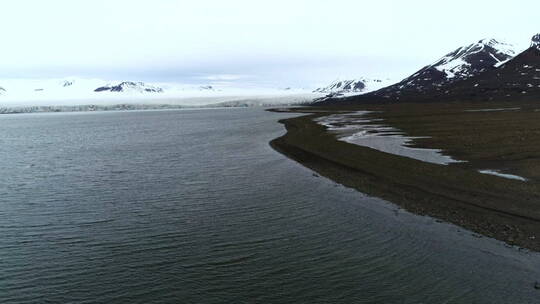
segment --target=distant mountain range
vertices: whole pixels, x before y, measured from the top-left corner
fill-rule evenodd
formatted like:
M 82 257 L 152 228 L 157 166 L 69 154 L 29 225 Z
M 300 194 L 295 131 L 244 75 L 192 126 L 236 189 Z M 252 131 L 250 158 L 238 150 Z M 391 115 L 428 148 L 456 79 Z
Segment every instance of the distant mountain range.
M 0 80 L 4 83 L 7 81 L 8 85 L 4 87 L 0 87 L 0 93 L 5 92 L 22 92 L 20 91 L 46 92 L 62 90 L 69 93 L 73 93 L 73 89 L 76 88 L 80 91 L 83 90 L 89 92 L 105 92 L 128 93 L 163 93 L 165 90 L 157 85 L 152 85 L 141 82 L 134 82 L 128 81 L 113 83 L 107 83 L 106 81 L 97 79 L 56 79 L 28 80 L 22 79 L 16 80 L 12 79 L 10 80 Z M 195 86 L 177 86 L 171 87 L 169 84 L 169 88 L 173 90 L 211 91 L 216 91 L 211 85 Z
M 94 91 L 97 92 L 102 92 L 106 91 L 113 92 L 127 92 L 150 93 L 162 93 L 163 89 L 159 87 L 155 86 L 148 85 L 142 82 L 122 82 L 116 85 L 108 85 L 96 88 Z
M 343 104 L 389 102 L 431 102 L 457 100 L 518 100 L 540 97 L 538 90 L 540 83 L 540 35 L 535 35 L 532 40 L 531 47 L 519 54 L 513 46 L 493 39 L 485 39 L 457 49 L 444 56 L 432 64 L 428 65 L 400 82 L 360 96 L 354 96 L 343 98 L 329 98 L 321 100 L 316 104 Z
M 122 93 L 120 92 L 143 93 L 163 93 L 165 90 L 159 86 L 147 84 L 143 82 L 121 82 L 115 85 L 113 84 L 108 84 L 104 86 L 99 87 L 94 90 L 94 92 L 117 92 Z M 204 85 L 197 88 L 191 88 L 192 90 L 205 91 L 215 91 L 214 87 L 210 85 Z
M 375 79 L 365 78 L 360 78 L 356 79 L 342 80 L 338 79 L 325 87 L 318 88 L 313 91 L 315 93 L 319 93 L 330 94 L 331 96 L 335 96 L 351 94 L 357 95 L 359 94 L 363 94 L 377 90 L 386 86 L 390 84 L 390 80 Z
M 210 85 L 182 85 L 171 83 L 150 84 L 130 81 L 108 82 L 103 80 L 74 78 L 62 79 L 26 80 L 14 79 L 0 80 L 0 105 L 20 101 L 26 104 L 34 104 L 45 105 L 40 101 L 77 100 L 131 100 L 143 98 L 172 100 L 182 98 L 213 98 L 236 97 L 218 101 L 248 104 L 246 97 L 303 95 L 302 102 L 311 95 L 317 105 L 336 104 L 416 102 L 427 102 L 469 100 L 509 100 L 540 99 L 540 34 L 533 36 L 530 48 L 520 53 L 512 45 L 492 39 L 486 39 L 458 48 L 399 82 L 393 84 L 390 80 L 363 78 L 337 80 L 324 87 L 318 88 L 312 91 L 286 88 L 282 89 L 250 89 L 216 88 Z
M 179 83 L 154 83 L 150 84 L 141 82 L 121 81 L 112 82 L 99 79 L 77 78 L 72 77 L 64 79 L 0 79 L 0 114 L 11 113 L 74 111 L 82 111 L 146 109 L 161 109 L 195 107 L 240 107 L 263 106 L 276 106 L 306 104 L 312 102 L 314 97 L 322 96 L 305 89 L 259 88 L 185 84 Z
M 113 82 L 99 79 L 75 78 L 67 78 L 65 79 L 0 79 L 0 105 L 18 103 L 42 105 L 47 102 L 86 100 L 123 100 L 127 101 L 137 99 L 170 100 L 190 98 L 220 98 L 219 103 L 226 97 L 241 97 L 243 101 L 246 96 L 262 97 L 296 95 L 302 94 L 315 97 L 317 95 L 308 90 L 303 89 L 259 88 L 222 86 L 216 87 L 212 85 L 197 85 L 177 83 L 151 83 L 124 81 Z M 234 98 L 230 100 L 239 100 Z

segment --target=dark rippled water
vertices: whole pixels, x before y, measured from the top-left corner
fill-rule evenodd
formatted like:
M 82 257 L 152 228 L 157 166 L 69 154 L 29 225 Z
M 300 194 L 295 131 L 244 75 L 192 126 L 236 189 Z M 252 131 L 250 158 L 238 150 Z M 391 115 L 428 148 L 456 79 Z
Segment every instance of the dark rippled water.
M 272 150 L 267 142 L 283 133 L 283 127 L 276 122 L 287 115 L 264 112 L 260 109 L 168 111 L 12 115 L 0 117 L 0 303 L 540 303 L 540 291 L 533 289 L 535 280 L 540 280 L 540 255 L 517 250 L 490 239 L 473 237 L 470 232 L 428 218 L 411 215 L 381 200 L 368 197 L 324 179 Z

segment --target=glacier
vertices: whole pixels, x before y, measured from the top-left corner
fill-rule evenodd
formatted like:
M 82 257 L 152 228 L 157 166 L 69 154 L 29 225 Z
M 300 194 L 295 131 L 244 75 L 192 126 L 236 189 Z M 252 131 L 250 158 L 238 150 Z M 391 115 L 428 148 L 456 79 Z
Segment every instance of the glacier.
M 123 108 L 125 109 L 140 108 L 202 107 L 213 106 L 221 107 L 246 106 L 294 105 L 307 103 L 322 95 L 306 89 L 292 89 L 220 86 L 212 85 L 200 85 L 165 82 L 149 83 L 126 81 L 111 81 L 93 78 L 68 77 L 68 78 L 34 79 L 0 79 L 0 113 L 10 113 L 38 111 L 59 111 L 92 110 Z

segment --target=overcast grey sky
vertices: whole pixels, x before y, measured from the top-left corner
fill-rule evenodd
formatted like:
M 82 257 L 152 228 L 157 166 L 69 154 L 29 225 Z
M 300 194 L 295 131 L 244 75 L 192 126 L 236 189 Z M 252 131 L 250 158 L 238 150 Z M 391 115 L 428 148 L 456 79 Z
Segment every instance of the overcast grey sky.
M 0 24 L 0 77 L 53 77 L 78 76 L 153 81 L 209 82 L 213 81 L 242 82 L 284 86 L 311 86 L 328 82 L 338 77 L 381 77 L 400 78 L 411 73 L 457 47 L 484 38 L 493 37 L 526 47 L 532 35 L 540 31 L 540 1 L 461 0 L 445 1 L 412 0 L 404 1 L 378 0 L 374 1 L 344 0 L 323 1 L 313 0 L 274 0 L 270 1 L 242 0 L 200 0 L 196 1 L 170 0 L 141 1 L 133 0 L 82 1 L 72 0 L 2 0 Z

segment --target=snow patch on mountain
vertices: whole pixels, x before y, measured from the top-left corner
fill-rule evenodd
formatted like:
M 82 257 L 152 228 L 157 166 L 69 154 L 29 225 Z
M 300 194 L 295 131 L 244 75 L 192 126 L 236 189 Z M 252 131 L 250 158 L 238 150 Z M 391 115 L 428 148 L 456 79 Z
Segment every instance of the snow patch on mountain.
M 534 47 L 540 50 L 540 34 L 537 34 L 533 36 L 532 40 L 531 47 Z

